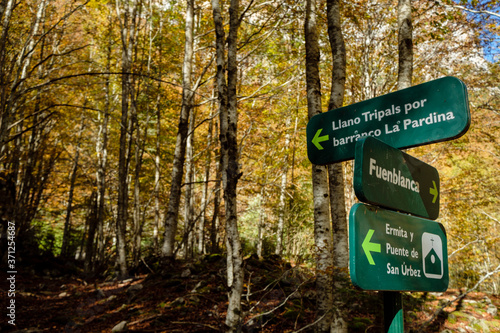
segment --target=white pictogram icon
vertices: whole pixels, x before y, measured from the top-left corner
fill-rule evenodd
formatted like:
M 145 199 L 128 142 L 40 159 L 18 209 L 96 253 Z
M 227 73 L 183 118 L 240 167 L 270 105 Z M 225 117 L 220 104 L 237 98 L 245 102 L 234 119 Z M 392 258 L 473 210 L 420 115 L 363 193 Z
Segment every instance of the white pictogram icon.
M 423 267 L 424 275 L 428 278 L 439 279 L 443 277 L 443 246 L 441 238 L 438 235 L 425 232 L 422 236 L 422 253 Z

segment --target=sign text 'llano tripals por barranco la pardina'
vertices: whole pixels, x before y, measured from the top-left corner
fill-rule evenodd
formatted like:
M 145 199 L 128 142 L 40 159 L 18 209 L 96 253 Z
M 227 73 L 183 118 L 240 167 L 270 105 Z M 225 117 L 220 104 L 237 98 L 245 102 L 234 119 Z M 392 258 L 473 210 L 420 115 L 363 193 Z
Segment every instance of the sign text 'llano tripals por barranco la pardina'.
M 314 164 L 323 165 L 348 160 L 354 158 L 355 144 L 358 139 L 365 136 L 375 137 L 396 148 L 405 148 L 423 145 L 458 138 L 468 130 L 471 121 L 466 87 L 462 81 L 453 77 L 444 77 L 439 79 L 371 99 L 344 107 L 319 114 L 311 118 L 307 126 L 307 147 L 309 160 Z

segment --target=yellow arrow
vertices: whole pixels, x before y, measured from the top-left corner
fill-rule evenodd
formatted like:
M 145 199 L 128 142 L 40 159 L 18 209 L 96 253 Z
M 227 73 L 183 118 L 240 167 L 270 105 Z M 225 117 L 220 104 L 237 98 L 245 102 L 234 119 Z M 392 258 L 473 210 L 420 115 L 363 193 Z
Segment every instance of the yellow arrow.
M 374 233 L 374 229 L 369 229 L 367 234 L 362 244 L 362 247 L 364 251 L 370 265 L 375 265 L 375 263 L 371 254 L 371 252 L 381 252 L 381 244 L 371 242 L 371 239 Z
M 322 150 L 324 149 L 320 144 L 321 142 L 329 140 L 329 135 L 326 135 L 320 136 L 322 129 L 320 128 L 315 134 L 314 138 L 312 139 L 312 143 L 315 145 L 318 150 Z
M 432 181 L 433 185 L 434 186 L 430 188 L 429 193 L 434 196 L 432 202 L 433 203 L 435 203 L 438 197 L 438 191 L 435 181 Z

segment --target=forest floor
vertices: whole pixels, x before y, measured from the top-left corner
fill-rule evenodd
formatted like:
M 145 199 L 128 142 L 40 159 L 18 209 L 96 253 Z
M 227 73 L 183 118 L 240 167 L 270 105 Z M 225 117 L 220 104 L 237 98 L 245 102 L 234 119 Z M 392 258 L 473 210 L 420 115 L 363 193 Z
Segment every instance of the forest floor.
M 54 260 L 39 260 L 17 270 L 15 285 L 15 327 L 8 323 L 11 319 L 6 314 L 5 302 L 8 290 L 5 273 L 1 274 L 0 293 L 2 316 L 0 323 L 0 332 L 110 332 L 120 323 L 125 324 L 129 332 L 223 332 L 227 306 L 227 294 L 225 279 L 225 258 L 220 256 L 208 256 L 196 262 L 178 262 L 160 271 L 158 264 L 144 262 L 133 278 L 121 281 L 101 278 L 83 279 L 75 265 Z M 243 316 L 242 332 L 313 332 L 311 325 L 315 319 L 315 293 L 313 276 L 310 269 L 298 265 L 294 266 L 275 257 L 259 260 L 255 255 L 245 259 L 245 282 L 242 303 Z M 451 289 L 444 293 L 403 293 L 405 332 L 500 332 L 500 317 L 496 311 L 500 306 L 500 297 L 472 291 L 466 297 L 456 300 L 461 291 Z M 347 315 L 346 319 L 350 332 L 382 332 L 383 308 L 380 293 L 357 290 L 348 283 L 337 283 L 336 303 Z

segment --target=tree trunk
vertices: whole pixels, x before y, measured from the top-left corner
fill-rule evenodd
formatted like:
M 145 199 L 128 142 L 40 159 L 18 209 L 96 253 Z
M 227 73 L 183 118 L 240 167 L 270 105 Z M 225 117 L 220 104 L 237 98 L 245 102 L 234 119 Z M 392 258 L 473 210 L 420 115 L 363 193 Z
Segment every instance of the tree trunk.
M 333 242 L 333 250 L 334 264 L 342 278 L 341 281 L 348 281 L 348 268 L 349 260 L 348 237 L 346 210 L 345 204 L 344 181 L 343 168 L 342 163 L 336 163 L 328 166 L 329 178 L 330 200 L 330 207 L 332 220 Z M 337 109 L 343 106 L 343 102 L 345 89 L 346 71 L 346 54 L 345 45 L 341 28 L 340 9 L 340 0 L 327 0 L 327 10 L 328 32 L 332 55 L 332 63 L 331 92 L 329 104 L 329 110 Z M 342 310 L 337 308 L 333 310 L 332 332 L 347 332 L 347 325 L 344 319 L 345 315 Z M 336 304 L 344 302 L 339 298 Z M 347 304 L 342 304 L 343 308 Z
M 221 186 L 221 182 L 220 157 L 219 160 L 216 164 L 216 175 L 218 180 L 215 185 L 213 192 L 214 194 L 213 213 L 210 225 L 210 254 L 219 253 L 219 243 L 218 232 L 219 218 L 220 200 Z
M 74 164 L 71 172 L 70 183 L 70 188 L 68 196 L 68 201 L 66 210 L 66 214 L 64 227 L 62 244 L 61 249 L 61 257 L 67 257 L 69 253 L 68 254 L 69 248 L 68 250 L 69 245 L 71 229 L 71 218 L 73 198 L 75 184 L 78 167 L 79 153 L 78 148 L 76 154 L 74 158 Z
M 161 173 L 160 166 L 160 140 L 161 122 L 160 124 L 161 116 L 160 108 L 159 106 L 160 94 L 158 94 L 156 109 L 156 128 L 155 167 L 155 174 L 154 197 L 154 203 L 155 201 L 154 210 L 154 214 L 153 239 L 155 251 L 156 253 L 159 249 L 159 238 L 160 214 L 160 177 Z
M 227 57 L 227 87 L 225 79 L 225 37 L 220 5 L 218 0 L 212 0 L 213 15 L 216 33 L 217 79 L 220 120 L 221 164 L 225 206 L 226 230 L 227 262 L 227 278 L 229 290 L 229 298 L 226 322 L 227 332 L 235 332 L 240 329 L 241 321 L 241 298 L 243 287 L 242 250 L 237 221 L 237 184 L 240 177 L 237 136 L 237 35 L 240 23 L 239 10 L 239 0 L 230 0 L 229 17 L 229 29 L 227 41 L 228 48 Z
M 128 210 L 128 161 L 127 157 L 128 153 L 127 140 L 128 116 L 128 85 L 126 72 L 129 72 L 124 65 L 123 69 L 122 90 L 122 113 L 120 125 L 120 136 L 118 182 L 118 193 L 117 212 L 116 227 L 117 249 L 117 263 L 119 267 L 119 272 L 120 278 L 124 278 L 127 276 L 126 249 L 126 225 L 128 217 L 127 208 Z
M 76 179 L 80 154 L 80 142 L 82 133 L 84 128 L 83 117 L 82 118 L 81 127 L 79 131 L 78 140 L 75 154 L 73 167 L 71 172 L 70 181 L 70 186 L 68 198 L 64 228 L 62 244 L 61 249 L 61 257 L 69 257 L 69 244 L 71 236 L 71 218 L 73 198 Z
M 116 222 L 117 254 L 117 263 L 119 270 L 119 278 L 124 278 L 128 275 L 128 271 L 126 257 L 126 226 L 128 218 L 128 188 L 129 190 L 128 178 L 130 159 L 132 128 L 132 123 L 134 119 L 129 120 L 129 101 L 133 96 L 132 78 L 130 74 L 131 68 L 133 47 L 135 40 L 135 25 L 137 9 L 137 2 L 133 1 L 133 7 L 131 8 L 129 3 L 125 0 L 123 11 L 123 19 L 120 18 L 120 23 L 122 46 L 122 92 L 120 130 L 119 148 L 118 185 L 117 217 Z M 116 1 L 116 7 L 117 15 L 121 18 L 120 1 Z
M 85 254 L 86 254 L 84 262 L 84 269 L 85 273 L 91 272 L 92 266 L 92 262 L 94 255 L 94 242 L 97 226 L 97 195 L 95 191 L 93 191 L 89 200 L 89 214 L 87 218 L 88 222 L 88 230 L 87 241 L 85 247 Z
M 262 258 L 263 254 L 264 233 L 265 227 L 265 213 L 264 202 L 266 201 L 265 186 L 262 186 L 259 198 L 258 209 L 258 224 L 257 243 L 256 250 L 258 258 Z M 266 169 L 266 164 L 264 163 L 263 169 Z M 267 182 L 267 175 L 264 183 L 265 185 Z
M 192 109 L 189 117 L 188 136 L 186 142 L 186 156 L 185 167 L 186 171 L 185 178 L 185 189 L 184 212 L 184 257 L 186 260 L 192 257 L 193 251 L 194 221 L 193 182 L 194 177 L 193 154 L 193 141 L 194 119 L 194 113 Z
M 411 87 L 412 83 L 413 53 L 412 30 L 411 5 L 411 0 L 398 0 L 398 48 L 399 52 L 398 81 L 398 90 Z
M 411 87 L 412 83 L 413 53 L 412 30 L 411 7 L 411 0 L 398 0 L 398 54 L 399 58 L 398 65 L 398 90 L 399 90 Z M 387 316 L 389 313 L 390 318 L 385 320 L 385 330 L 390 332 L 393 327 L 400 326 L 402 331 L 403 323 L 403 318 L 399 321 L 392 317 L 402 313 L 403 305 L 402 292 L 392 292 L 389 291 L 381 293 L 384 301 L 384 312 Z
M 209 125 L 206 138 L 206 155 L 205 164 L 204 179 L 203 192 L 201 206 L 204 207 L 204 211 L 201 214 L 200 220 L 197 231 L 198 247 L 198 253 L 202 254 L 206 253 L 205 248 L 205 234 L 206 212 L 206 208 L 208 205 L 208 193 L 210 173 L 211 162 L 212 152 L 211 150 L 213 133 L 213 109 L 211 108 Z
M 228 282 L 230 281 L 229 301 L 226 322 L 229 332 L 238 332 L 241 324 L 241 298 L 243 287 L 243 282 L 244 274 L 242 266 L 243 262 L 241 243 L 238 229 L 237 218 L 237 184 L 240 177 L 237 135 L 237 45 L 237 35 L 240 22 L 239 11 L 239 0 L 231 0 L 229 10 L 230 14 L 228 38 L 227 37 L 228 49 L 228 56 L 227 85 L 228 100 L 227 115 L 221 112 L 221 116 L 226 116 L 221 120 L 222 155 L 225 162 L 223 165 L 223 173 L 224 195 L 226 218 L 226 227 L 228 250 L 228 261 L 232 262 L 233 271 L 228 273 Z M 227 122 L 227 125 L 222 125 L 222 122 Z
M 161 136 L 161 109 L 160 104 L 162 96 L 161 82 L 158 82 L 155 108 L 156 116 L 156 126 L 155 149 L 155 154 L 154 158 L 155 164 L 154 207 L 154 217 L 153 234 L 154 254 L 160 254 L 160 239 L 159 239 L 161 215 L 160 210 L 160 189 L 161 167 L 161 152 L 160 148 Z M 163 49 L 160 45 L 158 51 L 160 60 L 163 56 Z M 150 53 L 155 37 L 150 34 Z M 163 72 L 161 65 L 158 69 L 158 76 L 161 77 Z M 163 26 L 163 19 L 159 21 L 160 33 Z M 151 26 L 153 21 L 154 20 L 149 19 Z M 148 71 L 150 71 L 150 67 L 148 64 Z M 150 2 L 150 6 L 152 6 L 152 2 Z
M 33 177 L 32 170 L 23 173 L 20 160 L 27 150 L 28 161 L 24 162 L 24 169 L 30 168 L 37 161 L 30 160 L 31 151 L 24 146 L 22 135 L 17 135 L 14 141 L 14 145 L 9 153 L 8 140 L 11 129 L 16 128 L 18 133 L 24 133 L 24 108 L 19 108 L 18 122 L 15 118 L 18 111 L 18 105 L 22 103 L 23 96 L 19 93 L 26 83 L 28 72 L 33 56 L 36 43 L 44 44 L 40 39 L 36 40 L 36 36 L 42 35 L 40 31 L 45 18 L 47 0 L 41 0 L 38 4 L 32 22 L 32 27 L 24 41 L 18 41 L 22 46 L 16 55 L 12 55 L 11 61 L 5 61 L 9 54 L 8 45 L 8 34 L 10 30 L 10 21 L 13 11 L 16 7 L 16 1 L 9 1 L 5 4 L 4 15 L 2 22 L 1 59 L 1 88 L 0 139 L 0 169 L 6 169 L 16 183 L 18 191 L 13 215 L 19 219 L 13 218 L 20 228 L 21 233 L 24 227 L 28 227 L 25 223 L 24 217 L 30 215 L 28 203 L 22 201 L 26 189 L 34 184 L 28 184 L 28 178 Z M 33 113 L 33 129 L 31 138 L 35 137 L 38 132 L 37 120 L 40 103 L 41 90 L 37 90 L 35 109 Z M 37 73 L 41 74 L 44 66 L 39 66 Z M 10 67 L 4 68 L 9 63 L 13 63 Z M 35 147 L 30 142 L 30 147 Z
M 149 121 L 149 115 L 146 119 L 144 126 L 144 132 L 141 137 L 140 127 L 138 125 L 137 134 L 137 142 L 135 148 L 135 162 L 134 185 L 134 206 L 133 221 L 134 225 L 133 244 L 133 254 L 134 266 L 138 267 L 141 254 L 141 250 L 142 234 L 144 222 L 143 214 L 141 209 L 142 205 L 141 201 L 140 180 L 146 141 L 148 133 L 147 132 L 147 128 Z
M 275 254 L 282 257 L 283 251 L 283 241 L 284 229 L 286 210 L 286 194 L 287 184 L 288 162 L 289 164 L 288 153 L 291 139 L 288 129 L 290 126 L 291 120 L 291 116 L 287 116 L 285 123 L 286 132 L 285 137 L 284 155 L 283 168 L 283 172 L 281 178 L 280 189 L 279 210 L 276 247 Z
M 263 249 L 264 229 L 264 214 L 262 210 L 263 209 L 262 204 L 263 198 L 261 197 L 259 206 L 258 229 L 257 236 L 257 240 L 256 253 L 259 258 L 262 258 L 263 253 Z
M 96 151 L 98 168 L 96 173 L 97 189 L 97 231 L 98 235 L 97 254 L 97 262 L 104 262 L 106 239 L 104 231 L 104 225 L 106 185 L 107 158 L 108 140 L 108 126 L 110 114 L 110 103 L 111 99 L 110 84 L 110 77 L 106 75 L 105 86 L 105 96 L 104 115 L 99 114 L 98 118 L 99 124 L 98 137 L 96 145 Z M 112 31 L 112 17 L 110 9 L 108 25 L 108 38 L 106 66 L 106 72 L 110 73 L 111 69 L 112 39 L 111 41 Z
M 10 20 L 15 1 L 13 0 L 7 0 L 0 16 L 0 18 L 3 18 L 2 22 L 2 32 L 0 38 L 0 113 L 0 156 L 4 156 L 6 151 L 6 139 L 9 131 L 11 114 L 12 111 L 8 104 L 9 85 L 7 83 L 12 72 L 6 67 L 7 61 L 7 39 L 10 28 Z
M 171 186 L 170 190 L 169 201 L 165 218 L 165 225 L 164 242 L 162 248 L 162 256 L 165 258 L 173 259 L 174 255 L 175 236 L 177 231 L 177 227 L 181 192 L 182 180 L 184 169 L 186 142 L 188 131 L 189 116 L 192 108 L 192 100 L 194 93 L 191 86 L 191 76 L 193 61 L 194 23 L 194 0 L 188 0 L 186 9 L 185 48 L 182 73 L 183 77 L 183 87 L 182 104 L 175 147 L 171 178 Z
M 330 328 L 332 320 L 331 310 L 333 306 L 332 284 L 333 284 L 331 273 L 333 266 L 332 243 L 332 234 L 329 216 L 329 194 L 327 168 L 323 166 L 313 165 L 312 170 L 313 193 L 314 207 L 314 236 L 316 247 L 316 279 L 317 301 L 317 314 L 318 318 L 323 318 L 319 322 L 316 327 L 317 332 L 330 332 Z M 319 72 L 319 65 L 320 55 L 318 39 L 316 10 L 317 10 L 316 0 L 307 0 L 306 5 L 305 31 L 306 51 L 306 76 L 308 111 L 308 119 L 321 112 L 321 90 Z

